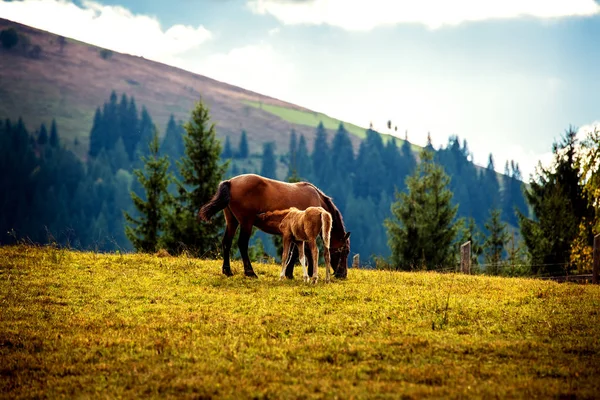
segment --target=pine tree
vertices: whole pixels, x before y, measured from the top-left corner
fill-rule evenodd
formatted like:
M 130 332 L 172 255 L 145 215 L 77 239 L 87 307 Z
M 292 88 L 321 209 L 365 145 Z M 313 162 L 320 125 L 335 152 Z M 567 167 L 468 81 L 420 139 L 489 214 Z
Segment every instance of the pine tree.
M 109 102 L 105 104 L 103 115 L 106 126 L 106 129 L 104 133 L 105 137 L 105 149 L 108 151 L 113 149 L 120 137 L 122 137 L 121 127 L 119 115 L 119 109 L 116 92 L 113 90 L 110 95 Z
M 156 129 L 156 128 L 145 106 L 143 106 L 139 125 L 139 138 L 137 144 L 136 152 L 136 156 L 133 157 L 135 161 L 139 160 L 140 156 L 148 154 L 149 144 L 153 139 L 153 135 Z
M 354 170 L 354 153 L 349 134 L 341 122 L 333 138 L 331 146 L 331 159 L 332 171 L 335 172 L 333 179 L 342 179 L 346 177 L 350 177 L 350 173 Z
M 243 159 L 248 158 L 249 154 L 249 149 L 247 137 L 247 134 L 245 130 L 242 130 L 239 146 L 239 150 L 237 156 L 237 158 L 239 158 Z
M 313 175 L 315 182 L 325 190 L 327 190 L 328 176 L 331 167 L 330 156 L 331 155 L 327 141 L 327 134 L 322 122 L 320 122 L 317 128 L 315 140 L 311 157 L 313 165 Z
M 48 135 L 47 130 L 45 126 L 45 124 L 42 124 L 40 128 L 39 135 L 38 133 L 37 143 L 41 145 L 44 145 L 48 143 Z
M 131 97 L 126 107 L 122 107 L 121 123 L 122 137 L 125 149 L 129 157 L 130 161 L 134 161 L 135 155 L 135 150 L 140 139 L 140 122 L 138 119 L 138 113 L 135 99 Z
M 263 144 L 263 151 L 260 175 L 267 178 L 276 179 L 276 161 L 275 154 L 274 150 L 275 144 L 274 142 L 268 142 Z
M 173 254 L 177 254 L 185 250 L 196 256 L 204 256 L 220 248 L 219 230 L 224 226 L 224 218 L 220 217 L 209 224 L 198 223 L 196 218 L 198 210 L 211 199 L 224 175 L 229 163 L 220 165 L 221 143 L 216 137 L 215 125 L 210 122 L 209 109 L 200 101 L 196 105 L 192 113 L 191 118 L 185 125 L 186 132 L 184 136 L 185 155 L 177 164 L 183 181 L 177 183 L 178 187 L 178 195 L 173 199 L 168 216 L 164 240 L 166 249 Z
M 108 153 L 113 173 L 115 173 L 120 169 L 128 170 L 130 166 L 129 157 L 125 149 L 125 146 L 122 138 L 119 138 L 113 150 Z
M 167 188 L 169 180 L 168 170 L 169 162 L 165 156 L 159 157 L 159 145 L 158 134 L 155 130 L 154 137 L 149 146 L 149 154 L 142 157 L 145 173 L 138 169 L 134 170 L 134 174 L 145 190 L 145 200 L 131 191 L 131 197 L 136 208 L 140 215 L 138 219 L 134 218 L 127 212 L 123 213 L 129 225 L 125 227 L 125 232 L 137 252 L 154 252 L 158 249 L 161 231 L 164 225 L 164 215 L 168 197 Z
M 224 147 L 221 157 L 225 159 L 229 159 L 233 157 L 233 153 L 229 136 L 226 136 L 225 144 Z
M 370 129 L 366 131 L 367 137 L 360 145 L 358 155 L 356 162 L 356 170 L 354 182 L 354 194 L 358 197 L 371 197 L 375 203 L 379 202 L 382 191 L 384 191 L 387 184 L 386 180 L 387 174 L 383 160 L 384 147 L 381 135 Z
M 88 153 L 90 157 L 96 157 L 104 147 L 104 127 L 102 113 L 98 106 L 95 113 L 92 128 L 90 134 L 90 140 L 89 151 Z
M 579 225 L 583 219 L 593 219 L 593 211 L 586 199 L 580 179 L 579 160 L 577 153 L 576 131 L 569 129 L 560 143 L 554 143 L 553 148 L 554 157 L 553 166 L 547 169 L 539 165 L 535 175 L 530 182 L 530 189 L 525 193 L 527 200 L 533 209 L 536 219 L 529 219 L 522 212 L 518 213 L 522 235 L 531 257 L 533 265 L 532 269 L 534 273 L 553 274 L 562 274 L 569 268 L 571 244 L 578 234 Z
M 493 156 L 490 152 L 488 160 L 488 164 L 484 173 L 482 176 L 483 181 L 481 187 L 484 188 L 484 192 L 486 196 L 486 202 L 490 208 L 496 208 L 500 207 L 501 203 L 500 193 L 500 189 L 494 162 Z
M 287 157 L 288 159 L 288 164 L 291 168 L 295 169 L 297 160 L 296 159 L 298 147 L 298 140 L 297 135 L 294 129 L 291 130 L 289 148 Z
M 490 217 L 484 226 L 488 233 L 484 243 L 484 253 L 486 262 L 488 265 L 486 269 L 487 272 L 492 275 L 498 275 L 503 272 L 501 262 L 502 262 L 504 250 L 509 238 L 506 228 L 506 224 L 501 222 L 501 213 L 499 209 L 490 209 Z
M 51 125 L 49 143 L 53 148 L 55 148 L 59 147 L 59 142 L 60 144 L 57 128 L 56 120 L 54 119 L 53 118 Z
M 448 188 L 450 180 L 441 166 L 435 164 L 431 152 L 424 149 L 420 154 L 421 161 L 413 175 L 407 178 L 407 192 L 396 192 L 396 199 L 391 208 L 393 217 L 384 221 L 388 234 L 388 243 L 391 250 L 391 261 L 398 269 L 423 268 L 431 269 L 449 267 L 453 262 L 453 244 L 457 231 L 457 227 L 454 221 L 457 211 L 457 206 L 452 206 L 452 193 Z
M 171 115 L 166 128 L 166 132 L 161 147 L 161 153 L 169 158 L 172 162 L 169 170 L 173 173 L 176 178 L 180 180 L 182 179 L 177 168 L 175 161 L 180 159 L 184 156 L 185 152 L 184 140 L 185 130 L 181 122 L 176 123 L 173 115 Z
M 313 178 L 312 165 L 312 161 L 307 147 L 307 143 L 305 137 L 301 133 L 298 143 L 298 147 L 296 159 L 296 172 L 300 180 L 311 181 Z

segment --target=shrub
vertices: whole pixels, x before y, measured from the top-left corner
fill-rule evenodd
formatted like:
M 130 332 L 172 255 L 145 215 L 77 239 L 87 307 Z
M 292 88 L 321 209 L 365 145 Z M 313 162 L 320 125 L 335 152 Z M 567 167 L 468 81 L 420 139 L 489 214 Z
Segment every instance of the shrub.
M 9 29 L 2 30 L 0 33 L 0 41 L 2 45 L 4 48 L 9 49 L 13 47 L 17 44 L 19 40 L 19 36 L 14 28 L 7 28 Z

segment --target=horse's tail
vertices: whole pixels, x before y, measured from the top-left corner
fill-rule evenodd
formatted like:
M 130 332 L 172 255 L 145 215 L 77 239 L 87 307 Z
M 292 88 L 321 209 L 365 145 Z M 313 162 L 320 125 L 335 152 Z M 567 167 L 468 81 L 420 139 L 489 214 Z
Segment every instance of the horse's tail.
M 202 206 L 198 214 L 198 219 L 201 219 L 205 221 L 209 221 L 216 213 L 224 209 L 228 206 L 230 199 L 230 188 L 231 184 L 229 180 L 221 182 L 218 187 L 217 191 L 209 202 Z
M 324 245 L 328 250 L 330 247 L 330 241 L 332 225 L 332 217 L 330 213 L 326 211 L 321 212 L 321 233 Z

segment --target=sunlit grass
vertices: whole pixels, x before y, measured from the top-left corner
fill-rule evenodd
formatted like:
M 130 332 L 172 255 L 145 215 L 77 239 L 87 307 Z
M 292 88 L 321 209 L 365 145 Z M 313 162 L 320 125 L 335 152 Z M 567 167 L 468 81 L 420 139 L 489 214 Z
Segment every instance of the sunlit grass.
M 361 139 L 366 139 L 366 129 L 362 127 L 335 119 L 322 113 L 305 111 L 269 104 L 264 104 L 259 102 L 246 100 L 244 103 L 253 107 L 261 109 L 279 117 L 288 122 L 295 124 L 316 127 L 322 122 L 324 127 L 329 130 L 337 130 L 340 123 L 343 123 L 345 128 L 349 133 Z M 394 136 L 383 134 L 381 136 L 384 143 L 385 143 Z M 404 141 L 398 138 L 395 138 L 397 146 L 401 146 Z M 418 151 L 422 148 L 411 144 L 413 151 Z
M 592 398 L 600 394 L 600 286 L 564 284 L 535 280 L 442 274 L 349 270 L 349 280 L 311 286 L 299 279 L 280 282 L 277 265 L 255 264 L 259 280 L 244 279 L 240 262 L 233 262 L 234 278 L 225 278 L 220 272 L 221 261 L 142 255 L 106 255 L 20 246 L 0 248 L 0 393 L 7 397 L 92 397 L 297 398 L 447 398 L 470 397 L 489 398 L 524 397 L 549 398 L 565 396 Z

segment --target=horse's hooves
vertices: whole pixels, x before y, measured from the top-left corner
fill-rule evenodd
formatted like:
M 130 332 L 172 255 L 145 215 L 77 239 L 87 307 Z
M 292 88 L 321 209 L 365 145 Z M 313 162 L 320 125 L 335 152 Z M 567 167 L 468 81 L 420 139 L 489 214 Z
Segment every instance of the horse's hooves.
M 251 271 L 245 271 L 245 276 L 251 278 L 258 278 L 258 277 L 254 271 L 250 270 Z
M 232 269 L 223 269 L 222 271 L 224 275 L 225 275 L 229 277 L 233 276 L 233 274 L 231 270 Z

